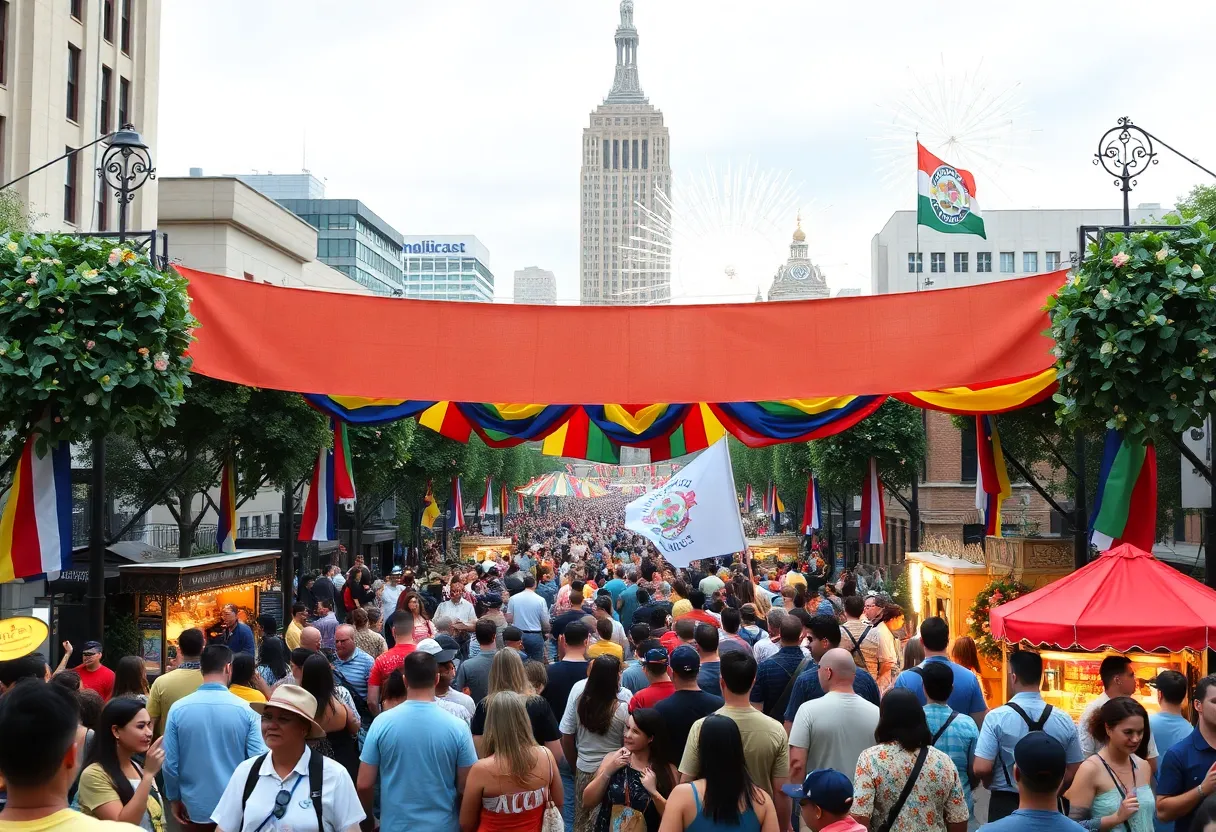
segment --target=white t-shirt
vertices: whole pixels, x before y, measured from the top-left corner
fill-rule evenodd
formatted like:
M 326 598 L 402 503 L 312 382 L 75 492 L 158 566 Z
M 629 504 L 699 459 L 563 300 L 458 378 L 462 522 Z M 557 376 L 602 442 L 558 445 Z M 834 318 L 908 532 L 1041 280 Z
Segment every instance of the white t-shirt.
M 397 604 L 400 597 L 404 591 L 404 587 L 400 585 L 394 586 L 386 583 L 382 588 L 381 593 L 380 606 L 382 614 L 383 620 L 389 621 L 396 610 Z
M 433 617 L 436 618 L 445 616 L 454 622 L 461 621 L 471 626 L 475 624 L 477 618 L 474 606 L 466 598 L 461 598 L 454 602 L 449 600 L 439 604 Z
M 776 654 L 781 648 L 780 642 L 773 642 L 771 638 L 767 637 L 757 642 L 752 649 L 753 657 L 758 664 Z M 804 658 L 812 656 L 809 650 L 805 645 L 800 647 L 803 654 Z
M 584 728 L 578 720 L 577 711 L 578 702 L 587 684 L 587 679 L 581 679 L 572 686 L 559 727 L 561 733 L 575 736 L 578 753 L 576 767 L 580 771 L 587 773 L 594 773 L 606 755 L 622 747 L 623 743 L 623 732 L 628 716 L 628 704 L 633 694 L 627 688 L 620 688 L 617 693 L 618 706 L 608 733 L 603 735 L 595 734 Z
M 789 742 L 791 746 L 807 749 L 806 771 L 823 768 L 833 768 L 843 773 L 853 782 L 859 756 L 865 750 L 875 745 L 874 733 L 879 717 L 879 708 L 859 695 L 851 693 L 829 692 L 820 698 L 806 702 L 799 707 L 792 725 Z
M 348 772 L 335 760 L 324 758 L 322 776 L 322 812 L 324 831 L 316 831 L 316 813 L 309 799 L 308 764 L 312 751 L 308 747 L 286 779 L 280 779 L 268 753 L 263 761 L 256 784 L 242 812 L 242 797 L 249 772 L 257 757 L 242 762 L 236 768 L 210 818 L 224 832 L 254 832 L 270 815 L 270 820 L 262 826 L 262 832 L 341 832 L 360 823 L 366 816 Z M 282 820 L 272 816 L 277 796 L 283 789 L 292 793 Z
M 1094 714 L 1111 698 L 1104 692 L 1087 705 L 1080 717 L 1078 723 L 1078 735 L 1083 754 L 1087 757 L 1093 755 L 1105 745 L 1097 743 L 1090 733 L 1089 724 Z M 1146 759 L 1153 759 L 1158 757 L 1158 750 L 1154 739 L 1150 732 Z
M 441 697 L 437 697 L 437 700 L 449 702 L 459 706 L 467 711 L 467 716 L 463 717 L 467 723 L 475 715 L 475 703 L 472 697 L 464 693 L 453 688 L 449 687 L 447 693 Z

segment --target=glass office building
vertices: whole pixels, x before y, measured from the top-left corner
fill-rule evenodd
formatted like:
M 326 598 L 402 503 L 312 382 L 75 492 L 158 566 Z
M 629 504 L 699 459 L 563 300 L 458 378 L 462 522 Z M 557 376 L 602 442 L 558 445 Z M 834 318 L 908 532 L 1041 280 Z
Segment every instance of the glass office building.
M 419 236 L 406 235 L 402 247 L 405 263 L 404 291 L 406 297 L 416 299 L 485 302 L 494 302 L 494 277 L 490 268 L 488 250 L 476 237 L 468 235 Z
M 391 296 L 405 295 L 403 252 L 404 237 L 358 200 L 338 199 L 279 199 L 282 205 L 318 230 L 318 250 L 317 259 L 344 273 L 376 294 Z

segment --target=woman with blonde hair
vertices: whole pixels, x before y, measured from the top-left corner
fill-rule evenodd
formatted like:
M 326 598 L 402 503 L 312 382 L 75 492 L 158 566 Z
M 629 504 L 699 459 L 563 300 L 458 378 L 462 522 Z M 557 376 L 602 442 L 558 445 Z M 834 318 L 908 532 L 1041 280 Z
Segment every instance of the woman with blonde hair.
M 550 751 L 537 745 L 532 735 L 526 696 L 509 690 L 502 690 L 487 697 L 479 708 L 485 705 L 483 757 L 470 769 L 464 789 L 460 813 L 461 832 L 534 832 L 541 828 L 544 812 L 551 801 L 559 810 L 563 803 L 562 783 L 554 757 Z
M 470 726 L 475 746 L 480 757 L 487 755 L 485 738 L 488 707 L 491 700 L 497 695 L 503 693 L 512 693 L 525 698 L 526 713 L 531 723 L 533 737 L 536 743 L 547 747 L 556 758 L 561 754 L 560 735 L 557 720 L 547 700 L 540 696 L 528 679 L 519 652 L 513 649 L 505 648 L 495 654 L 489 673 L 487 697 L 477 704 Z

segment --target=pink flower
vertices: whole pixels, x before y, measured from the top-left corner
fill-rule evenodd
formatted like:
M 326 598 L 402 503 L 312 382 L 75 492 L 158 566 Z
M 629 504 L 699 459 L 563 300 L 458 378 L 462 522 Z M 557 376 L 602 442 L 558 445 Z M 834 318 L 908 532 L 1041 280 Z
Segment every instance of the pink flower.
M 1118 252 L 1112 256 L 1111 263 L 1117 268 L 1124 266 L 1131 259 L 1130 255 L 1124 252 Z
M 111 250 L 108 257 L 108 265 L 113 266 L 117 265 L 122 261 L 123 257 L 122 251 L 117 248 Z
M 86 350 L 92 350 L 95 346 L 95 341 L 91 340 L 87 340 L 85 343 Z
M 37 285 L 37 278 L 32 276 L 25 281 L 27 285 Z
M 162 371 L 166 370 L 168 366 L 168 361 L 161 359 L 159 359 L 153 363 L 154 369 L 158 371 Z

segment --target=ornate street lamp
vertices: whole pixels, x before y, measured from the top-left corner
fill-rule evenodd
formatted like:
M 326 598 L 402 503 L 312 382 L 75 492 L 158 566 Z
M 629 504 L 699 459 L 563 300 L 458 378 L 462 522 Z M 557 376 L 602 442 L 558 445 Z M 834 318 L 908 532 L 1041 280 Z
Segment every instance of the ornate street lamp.
M 125 242 L 127 227 L 127 207 L 136 193 L 149 180 L 157 176 L 148 147 L 131 124 L 126 124 L 112 135 L 101 159 L 101 165 L 96 169 L 104 188 L 112 189 L 118 202 L 119 212 L 119 242 Z
M 1123 196 L 1123 226 L 1130 226 L 1130 192 L 1137 183 L 1136 177 L 1145 171 L 1149 165 L 1158 163 L 1157 154 L 1154 148 L 1152 134 L 1133 124 L 1129 117 L 1121 117 L 1116 125 L 1105 132 L 1100 139 L 1093 163 L 1101 166 L 1114 177 L 1114 184 L 1121 188 Z

